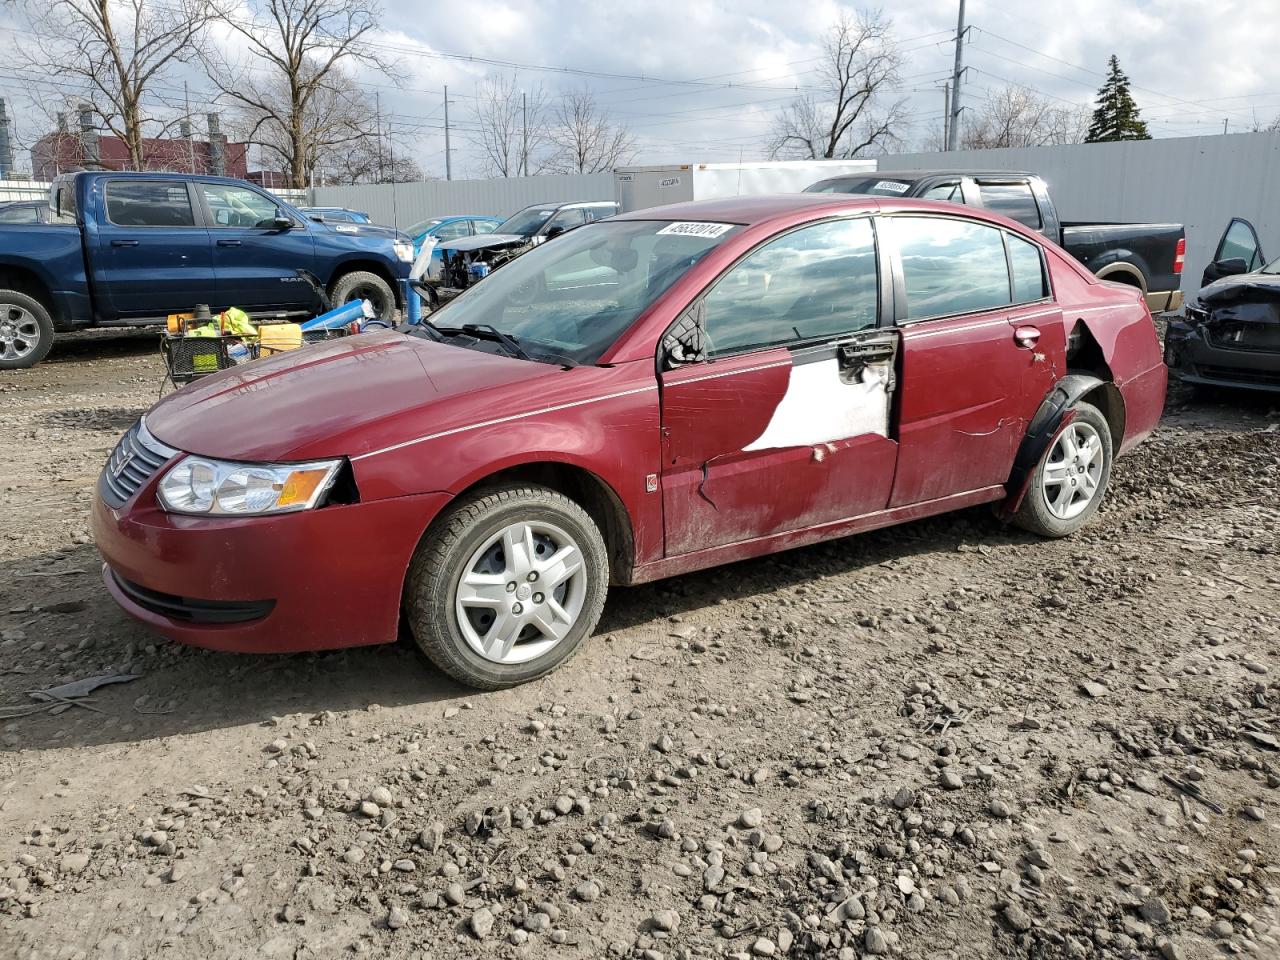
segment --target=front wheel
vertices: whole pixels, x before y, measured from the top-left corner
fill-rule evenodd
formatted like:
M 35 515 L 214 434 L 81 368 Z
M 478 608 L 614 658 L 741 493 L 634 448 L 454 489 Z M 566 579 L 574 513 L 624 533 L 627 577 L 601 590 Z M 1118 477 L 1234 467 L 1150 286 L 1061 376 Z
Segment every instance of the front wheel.
M 54 337 L 54 332 L 52 320 L 46 308 L 38 301 L 26 294 L 12 290 L 0 290 L 0 370 L 28 368 L 41 361 L 49 353 Z
M 571 657 L 593 630 L 603 609 L 609 579 L 607 550 L 597 525 L 579 504 L 543 486 L 522 484 L 490 488 L 455 506 L 432 530 L 413 559 L 406 584 L 405 603 L 410 629 L 418 645 L 441 670 L 463 683 L 482 689 L 497 689 L 517 685 L 545 675 Z
M 1084 525 L 1097 510 L 1108 486 L 1113 454 L 1109 424 L 1097 408 L 1087 403 L 1077 403 L 1073 420 L 1059 431 L 1032 475 L 1029 488 L 1014 518 L 1016 523 L 1031 532 L 1047 537 L 1057 538 L 1069 535 Z
M 332 303 L 337 306 L 356 300 L 368 300 L 379 318 L 390 321 L 394 318 L 396 307 L 396 298 L 391 286 L 381 277 L 374 273 L 366 271 L 354 271 L 343 275 L 334 282 L 329 294 Z

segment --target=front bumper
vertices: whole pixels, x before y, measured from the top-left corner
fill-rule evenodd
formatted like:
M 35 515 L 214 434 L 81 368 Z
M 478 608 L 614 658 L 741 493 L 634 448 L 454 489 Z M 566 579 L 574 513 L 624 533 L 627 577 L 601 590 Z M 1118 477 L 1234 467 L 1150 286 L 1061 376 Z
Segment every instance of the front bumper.
M 1280 353 L 1254 349 L 1233 348 L 1211 343 L 1202 325 L 1176 320 L 1169 323 L 1165 340 L 1165 361 L 1172 377 L 1184 383 L 1200 385 L 1280 393 Z
M 374 644 L 396 640 L 403 585 L 409 562 L 426 527 L 451 497 L 446 493 L 435 493 L 272 516 L 245 518 L 189 517 L 165 513 L 155 503 L 154 478 L 120 509 L 113 509 L 95 494 L 91 524 L 103 564 L 107 591 L 128 614 L 170 639 L 201 647 L 234 652 L 293 652 Z

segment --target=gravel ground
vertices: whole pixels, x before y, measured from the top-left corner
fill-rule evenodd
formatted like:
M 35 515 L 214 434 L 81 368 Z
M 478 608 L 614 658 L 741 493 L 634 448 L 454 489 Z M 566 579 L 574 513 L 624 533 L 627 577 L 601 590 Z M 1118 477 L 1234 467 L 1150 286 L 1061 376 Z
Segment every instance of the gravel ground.
M 1118 466 L 1104 511 L 1076 538 L 1048 543 L 1000 526 L 979 509 L 613 594 L 597 637 L 559 673 L 520 689 L 480 695 L 451 684 L 406 644 L 319 655 L 249 657 L 200 652 L 158 640 L 120 614 L 103 591 L 87 526 L 88 501 L 100 466 L 120 433 L 155 399 L 161 371 L 153 334 L 71 337 L 35 370 L 0 375 L 0 706 L 40 710 L 0 722 L 0 956 L 137 958 L 762 957 L 1280 957 L 1280 429 L 1268 400 L 1173 398 L 1159 433 Z M 28 692 L 85 677 L 133 671 L 141 678 L 97 690 L 85 705 L 33 701 Z

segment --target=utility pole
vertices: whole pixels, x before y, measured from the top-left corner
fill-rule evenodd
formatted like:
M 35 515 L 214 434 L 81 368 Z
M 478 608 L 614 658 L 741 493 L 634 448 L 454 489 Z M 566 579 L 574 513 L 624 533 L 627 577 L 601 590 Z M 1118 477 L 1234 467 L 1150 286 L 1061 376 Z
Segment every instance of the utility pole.
M 527 94 L 522 91 L 522 151 L 521 158 L 522 176 L 528 176 L 527 162 L 528 156 L 528 128 L 527 105 Z
M 965 0 L 959 0 L 959 13 L 955 44 L 954 67 L 952 81 L 951 103 L 949 115 L 950 121 L 947 133 L 947 150 L 952 151 L 957 150 L 959 119 L 961 108 L 961 79 L 964 71 L 962 50 L 966 31 L 964 22 Z
M 1228 124 L 1229 118 L 1224 118 L 1223 133 L 1225 136 L 1228 131 Z
M 380 112 L 380 92 L 375 91 L 375 105 L 378 167 L 378 183 L 384 182 L 384 173 L 382 143 L 382 134 Z
M 944 84 L 944 109 L 943 120 L 944 124 L 943 135 L 943 142 L 944 148 L 949 143 L 950 117 L 950 96 L 951 86 L 949 81 Z
M 187 123 L 190 172 L 195 174 L 194 145 L 194 138 L 191 126 L 191 115 L 189 97 L 188 83 L 184 79 L 184 106 Z
M 446 175 L 446 181 L 451 180 L 451 159 L 450 136 L 449 118 L 448 109 L 448 89 L 446 84 L 444 87 L 444 125 L 445 147 Z

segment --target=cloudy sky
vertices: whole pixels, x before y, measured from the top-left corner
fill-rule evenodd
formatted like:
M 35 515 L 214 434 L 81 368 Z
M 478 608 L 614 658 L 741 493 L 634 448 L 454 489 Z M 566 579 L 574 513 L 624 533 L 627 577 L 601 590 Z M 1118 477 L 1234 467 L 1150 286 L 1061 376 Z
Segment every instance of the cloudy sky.
M 487 76 L 515 76 L 518 86 L 550 93 L 587 86 L 613 118 L 631 128 L 639 147 L 638 162 L 711 161 L 763 157 L 772 118 L 796 94 L 814 89 L 822 35 L 846 5 L 827 2 L 787 3 L 776 0 L 632 0 L 626 4 L 452 0 L 384 0 L 383 27 L 375 42 L 382 53 L 397 61 L 402 78 L 398 84 L 365 70 L 359 76 L 426 172 L 444 174 L 443 88 L 449 86 L 455 178 L 479 174 L 481 167 L 472 139 L 477 93 Z M 1280 58 L 1273 53 L 1274 25 L 1256 18 L 1257 3 L 1221 0 L 1208 12 L 1197 0 L 1075 0 L 1066 16 L 1058 4 L 969 0 L 966 20 L 971 26 L 964 102 L 972 106 L 1010 82 L 1029 86 L 1064 106 L 1090 104 L 1111 53 L 1118 55 L 1153 136 L 1186 136 L 1246 130 L 1270 123 L 1280 112 Z M 901 96 L 908 98 L 908 144 L 916 145 L 941 124 L 944 82 L 951 72 L 957 0 L 902 0 L 886 10 L 905 58 Z M 24 104 L 19 82 L 0 69 L 0 84 L 27 131 L 42 122 Z M 22 40 L 20 15 L 7 12 L 0 21 L 10 40 Z M 191 74 L 192 111 L 202 109 L 207 82 Z

